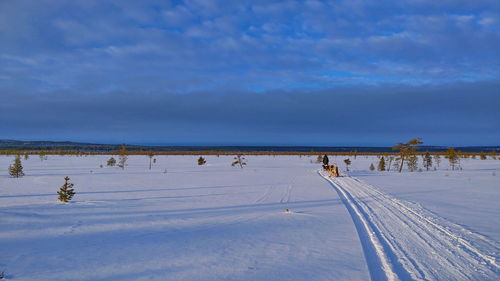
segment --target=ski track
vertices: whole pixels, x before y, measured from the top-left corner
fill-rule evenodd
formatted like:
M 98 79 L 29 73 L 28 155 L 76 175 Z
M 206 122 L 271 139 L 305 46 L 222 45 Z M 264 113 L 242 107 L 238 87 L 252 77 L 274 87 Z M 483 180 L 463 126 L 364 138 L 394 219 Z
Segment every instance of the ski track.
M 465 230 L 461 227 L 414 206 L 415 204 L 395 198 L 354 177 L 341 177 L 331 178 L 321 172 L 319 172 L 336 190 L 351 215 L 359 236 L 372 280 L 500 280 L 499 267 L 494 256 L 498 251 L 496 244 L 477 234 Z M 476 248 L 471 241 L 477 241 L 483 245 L 486 250 Z M 483 253 L 487 250 L 493 254 Z

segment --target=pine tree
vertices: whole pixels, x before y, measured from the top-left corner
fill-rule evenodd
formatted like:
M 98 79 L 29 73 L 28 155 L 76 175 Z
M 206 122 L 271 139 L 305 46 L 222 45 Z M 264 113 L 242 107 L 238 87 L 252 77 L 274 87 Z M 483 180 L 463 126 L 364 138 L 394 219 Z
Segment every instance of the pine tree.
M 385 165 L 385 161 L 384 157 L 381 157 L 378 164 L 378 171 L 384 171 L 386 170 Z
M 423 165 L 426 169 L 428 172 L 431 166 L 432 168 L 432 158 L 429 152 L 428 151 L 424 154 L 423 159 Z
M 399 155 L 398 159 L 400 162 L 399 168 L 399 172 L 402 172 L 404 162 L 411 156 L 415 155 L 418 148 L 417 144 L 421 144 L 423 143 L 420 138 L 415 138 L 408 141 L 410 142 L 404 143 L 399 143 L 391 148 L 394 150 L 398 150 L 399 151 Z M 413 161 L 415 160 L 410 160 Z
M 200 156 L 198 159 L 198 165 L 204 165 L 206 162 L 205 158 Z
M 17 155 L 14 160 L 14 162 L 13 164 L 9 166 L 9 173 L 11 177 L 19 178 L 20 177 L 24 176 L 23 167 L 21 161 L 21 159 L 19 155 Z
M 346 171 L 349 171 L 349 165 L 351 165 L 351 161 L 348 157 L 347 159 L 344 159 L 344 162 L 346 166 Z
M 67 176 L 64 178 L 65 182 L 63 186 L 61 186 L 60 191 L 57 192 L 59 200 L 66 203 L 70 201 L 71 200 L 75 194 L 75 192 L 73 188 L 74 184 L 73 183 L 69 183 L 70 178 Z
M 374 165 L 373 164 L 372 162 L 369 167 L 370 171 L 374 171 L 375 169 Z
M 107 165 L 107 166 L 111 166 L 111 167 L 116 165 L 116 161 L 112 156 L 109 160 L 108 158 Z
M 241 169 L 245 165 L 247 165 L 245 160 L 247 160 L 241 155 L 236 155 L 234 158 L 235 162 L 234 160 L 231 165 L 234 167 L 234 166 L 239 165 Z
M 119 159 L 118 163 L 118 167 L 122 168 L 123 170 L 126 165 L 126 162 L 128 158 L 126 150 L 126 146 L 125 145 L 121 145 Z
M 445 157 L 446 158 L 448 159 L 449 163 L 452 168 L 452 170 L 455 170 L 456 166 L 459 165 L 459 158 L 458 154 L 453 147 L 450 147 L 447 151 Z

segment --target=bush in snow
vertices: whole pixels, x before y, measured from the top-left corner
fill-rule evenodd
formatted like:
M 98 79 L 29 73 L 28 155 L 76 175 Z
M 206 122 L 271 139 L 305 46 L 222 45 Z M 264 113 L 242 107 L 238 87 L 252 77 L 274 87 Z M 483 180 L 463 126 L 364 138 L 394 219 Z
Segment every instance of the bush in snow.
M 9 173 L 11 177 L 19 178 L 20 177 L 24 176 L 23 167 L 21 161 L 21 159 L 19 155 L 17 155 L 14 160 L 14 162 L 13 164 L 9 166 Z
M 107 166 L 114 166 L 116 165 L 116 161 L 115 158 L 112 157 L 108 159 L 107 162 Z
M 372 162 L 369 167 L 370 171 L 374 171 L 375 169 L 374 165 L 373 164 Z
M 206 164 L 206 162 L 205 158 L 200 156 L 198 159 L 198 165 L 202 165 Z
M 70 201 L 73 197 L 75 194 L 75 192 L 73 188 L 74 184 L 73 183 L 69 183 L 70 178 L 67 176 L 63 179 L 65 179 L 65 183 L 64 184 L 57 193 L 59 195 L 58 198 L 61 201 L 66 203 Z

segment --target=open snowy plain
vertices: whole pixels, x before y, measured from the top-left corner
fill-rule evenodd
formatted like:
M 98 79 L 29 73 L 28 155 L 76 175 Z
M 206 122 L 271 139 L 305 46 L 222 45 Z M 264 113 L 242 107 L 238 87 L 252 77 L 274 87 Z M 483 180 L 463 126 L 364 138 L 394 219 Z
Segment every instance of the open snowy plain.
M 9 280 L 307 280 L 500 280 L 498 260 L 500 235 L 500 160 L 462 160 L 462 171 L 451 171 L 443 158 L 438 171 L 405 173 L 368 171 L 369 163 L 378 163 L 375 157 L 357 156 L 345 177 L 329 179 L 322 176 L 314 157 L 282 156 L 246 156 L 248 165 L 244 168 L 231 167 L 232 156 L 208 156 L 206 166 L 198 166 L 195 156 L 157 156 L 157 161 L 149 171 L 149 158 L 145 156 L 130 156 L 125 169 L 105 166 L 109 156 L 72 157 L 68 156 L 50 156 L 42 162 L 37 155 L 22 161 L 26 176 L 18 179 L 8 177 L 7 168 L 14 157 L 0 156 L 0 171 L 0 272 L 4 270 Z M 77 193 L 73 201 L 67 205 L 57 202 L 57 191 L 69 175 Z M 345 157 L 331 157 L 331 162 L 341 163 Z

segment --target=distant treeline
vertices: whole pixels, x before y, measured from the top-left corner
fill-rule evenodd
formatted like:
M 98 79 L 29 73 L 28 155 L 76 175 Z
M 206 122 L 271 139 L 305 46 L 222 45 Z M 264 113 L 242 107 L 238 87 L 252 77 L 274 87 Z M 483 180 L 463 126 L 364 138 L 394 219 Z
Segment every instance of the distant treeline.
M 391 154 L 395 153 L 392 147 L 331 147 L 309 146 L 156 146 L 126 145 L 128 155 L 148 155 L 152 153 L 156 155 L 232 155 L 236 154 L 257 155 L 316 155 L 320 154 L 341 155 L 356 155 L 360 154 L 367 155 Z M 109 144 L 99 144 L 68 142 L 28 141 L 0 140 L 0 154 L 6 155 L 23 154 L 71 155 L 99 155 L 116 154 L 120 151 L 121 145 Z M 455 147 L 456 150 L 462 153 L 475 154 L 482 152 L 489 153 L 500 153 L 500 146 L 471 146 L 469 147 Z M 420 146 L 418 152 L 443 153 L 450 147 L 440 146 Z

